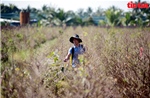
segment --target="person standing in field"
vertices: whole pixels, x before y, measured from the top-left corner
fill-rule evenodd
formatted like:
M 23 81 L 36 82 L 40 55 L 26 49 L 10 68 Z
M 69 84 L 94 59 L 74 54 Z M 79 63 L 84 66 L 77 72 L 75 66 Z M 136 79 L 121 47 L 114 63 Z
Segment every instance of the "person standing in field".
M 72 62 L 72 66 L 73 68 L 78 67 L 78 66 L 80 63 L 78 57 L 78 55 L 83 54 L 85 51 L 85 46 L 84 48 L 82 44 L 79 44 L 83 41 L 79 38 L 79 35 L 75 34 L 74 36 L 70 37 L 69 41 L 72 43 L 73 43 L 73 45 L 75 46 L 71 47 L 70 48 L 67 55 L 64 60 L 64 62 L 67 62 L 70 58 L 71 56 Z

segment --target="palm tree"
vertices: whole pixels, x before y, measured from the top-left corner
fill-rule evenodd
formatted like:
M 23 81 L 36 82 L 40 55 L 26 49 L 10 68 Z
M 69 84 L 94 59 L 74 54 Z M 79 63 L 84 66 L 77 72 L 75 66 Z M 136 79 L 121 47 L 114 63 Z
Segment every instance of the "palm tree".
M 104 9 L 103 9 L 100 7 L 99 6 L 94 14 L 93 12 L 93 16 L 99 16 L 97 17 L 101 16 L 104 16 Z
M 31 12 L 31 7 L 28 5 L 26 10 L 29 12 Z
M 122 15 L 123 11 L 122 10 L 117 8 L 113 6 L 109 8 L 105 11 L 106 20 L 108 25 L 111 26 L 120 26 L 121 24 Z
M 77 15 L 80 17 L 84 17 L 84 9 L 80 9 L 77 11 Z
M 132 17 L 135 17 L 134 22 L 137 26 L 145 26 L 150 25 L 149 23 L 150 21 L 150 7 L 148 8 L 137 8 L 139 7 L 135 8 L 132 10 L 132 15 L 133 13 Z M 148 3 L 145 1 L 141 2 L 141 0 L 137 0 L 139 1 L 134 3 Z M 149 3 L 149 5 L 150 5 L 150 4 Z
M 87 12 L 89 16 L 92 16 L 93 11 L 91 7 L 88 7 Z
M 42 7 L 42 11 L 46 11 L 48 7 L 46 6 L 48 5 L 43 5 Z

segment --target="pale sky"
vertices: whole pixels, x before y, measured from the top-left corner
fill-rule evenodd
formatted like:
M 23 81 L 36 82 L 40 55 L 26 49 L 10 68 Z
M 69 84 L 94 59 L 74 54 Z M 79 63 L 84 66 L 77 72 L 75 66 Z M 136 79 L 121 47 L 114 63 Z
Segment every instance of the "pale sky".
M 43 5 L 45 5 L 50 6 L 50 5 L 57 8 L 61 8 L 65 10 L 66 11 L 71 10 L 76 11 L 81 8 L 86 9 L 89 7 L 90 7 L 94 10 L 98 8 L 99 7 L 106 9 L 111 6 L 113 5 L 124 10 L 124 11 L 128 11 L 131 9 L 127 8 L 127 3 L 130 1 L 139 1 L 137 0 L 2 0 L 1 2 L 7 5 L 12 4 L 16 5 L 17 7 L 21 9 L 23 8 L 27 8 L 28 5 L 30 5 L 30 7 L 34 7 L 38 9 L 41 9 Z M 144 0 L 149 2 L 150 0 Z M 143 0 L 142 0 L 140 1 L 145 1 Z

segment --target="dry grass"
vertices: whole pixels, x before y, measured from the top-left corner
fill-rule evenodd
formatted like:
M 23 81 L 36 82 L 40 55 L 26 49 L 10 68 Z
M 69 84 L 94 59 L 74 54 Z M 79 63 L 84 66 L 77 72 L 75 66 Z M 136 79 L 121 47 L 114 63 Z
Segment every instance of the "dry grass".
M 140 98 L 146 98 L 150 97 L 150 75 L 150 29 L 148 28 L 107 28 L 102 28 L 90 26 L 88 27 L 75 27 L 77 28 L 69 27 L 65 28 L 57 27 L 26 27 L 18 29 L 2 30 L 2 58 L 1 75 L 2 73 L 1 82 L 1 97 L 4 98 L 53 98 L 57 97 L 64 98 L 123 98 L 133 98 L 131 97 Z M 69 41 L 69 38 L 74 34 L 79 34 L 86 48 L 86 53 L 82 56 L 80 56 L 81 65 L 79 69 L 75 71 L 72 69 L 70 63 L 64 63 L 63 60 L 66 55 L 68 50 L 72 45 Z M 62 67 L 65 67 L 64 72 L 60 72 Z M 142 54 L 140 56 L 140 49 L 142 47 L 143 51 L 141 50 Z

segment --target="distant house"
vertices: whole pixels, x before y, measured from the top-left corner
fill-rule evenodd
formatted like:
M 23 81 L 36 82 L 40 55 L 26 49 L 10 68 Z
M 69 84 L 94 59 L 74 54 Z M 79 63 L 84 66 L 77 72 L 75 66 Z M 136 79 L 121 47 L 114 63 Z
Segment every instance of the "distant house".
M 101 20 L 105 21 L 106 19 L 106 17 L 104 16 L 98 16 L 100 17 L 96 16 L 94 16 L 92 17 L 95 24 L 98 25 L 100 20 Z
M 0 22 L 3 23 L 9 23 L 11 27 L 12 26 L 19 26 L 20 25 L 20 21 L 10 19 L 6 19 L 0 18 Z
M 20 26 L 20 19 L 19 14 L 15 13 L 1 13 L 1 18 L 0 19 L 1 25 L 9 23 L 8 24 L 11 26 Z M 29 24 L 37 23 L 37 19 L 32 18 L 31 20 L 30 18 Z
M 95 25 L 99 25 L 100 20 L 106 21 L 106 17 L 104 16 L 91 16 L 91 18 L 92 18 Z M 80 16 L 83 20 L 89 17 L 90 16 Z

